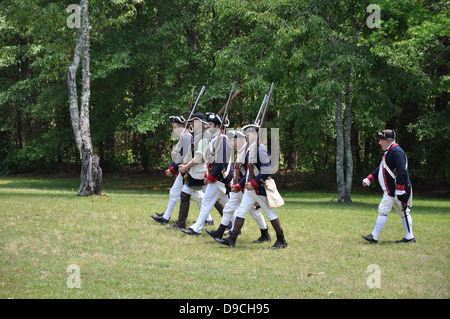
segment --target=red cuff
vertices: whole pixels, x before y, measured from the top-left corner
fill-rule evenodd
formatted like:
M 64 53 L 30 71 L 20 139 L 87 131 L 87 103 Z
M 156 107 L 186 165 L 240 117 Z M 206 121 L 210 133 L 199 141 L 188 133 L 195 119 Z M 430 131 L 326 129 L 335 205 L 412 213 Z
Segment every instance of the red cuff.
M 169 171 L 173 174 L 177 174 L 177 171 L 173 166 L 169 168 Z
M 376 180 L 375 179 L 373 175 L 371 173 L 368 177 L 367 175 L 367 179 L 372 183 Z
M 216 178 L 214 177 L 210 174 L 207 176 L 207 179 L 211 181 L 212 183 L 216 182 Z
M 234 188 L 238 191 L 242 191 L 241 190 L 240 184 L 234 184 Z
M 396 184 L 395 189 L 397 190 L 404 191 L 405 189 L 405 185 L 402 185 Z
M 252 187 L 256 190 L 259 186 L 259 184 L 253 179 L 251 182 Z

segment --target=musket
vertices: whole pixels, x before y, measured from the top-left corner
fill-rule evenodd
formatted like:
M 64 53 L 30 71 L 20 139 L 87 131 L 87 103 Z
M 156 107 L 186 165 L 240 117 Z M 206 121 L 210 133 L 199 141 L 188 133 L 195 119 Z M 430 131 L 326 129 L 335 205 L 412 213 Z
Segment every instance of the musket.
M 259 124 L 260 128 L 262 128 L 264 124 L 265 121 L 268 108 L 270 102 L 273 94 L 274 84 L 272 81 L 271 87 L 269 93 L 267 97 L 266 103 L 263 114 L 262 113 L 261 119 Z
M 233 82 L 233 84 L 227 101 L 224 112 L 224 116 L 223 116 L 221 124 L 219 130 L 222 131 L 223 125 L 228 116 L 228 112 L 231 101 L 233 97 L 233 95 L 236 96 L 238 92 L 237 90 L 236 94 L 232 94 L 234 93 L 234 89 L 236 84 L 236 82 Z
M 255 120 L 254 124 L 258 124 L 260 129 L 263 127 L 265 120 L 266 115 L 271 98 L 273 94 L 274 85 L 273 81 L 268 95 L 265 95 L 261 106 L 257 116 Z M 253 170 L 254 166 L 254 163 L 249 163 L 250 169 L 249 168 L 249 173 L 247 176 L 247 181 L 249 180 L 253 180 L 254 176 Z M 259 137 L 258 135 L 258 139 L 255 143 L 259 144 Z M 261 112 L 261 111 L 264 105 L 264 109 L 261 115 Z M 249 162 L 250 160 L 250 153 L 249 155 Z M 257 151 L 257 145 L 256 147 L 256 153 Z M 259 136 L 259 131 L 258 134 Z
M 264 107 L 267 99 L 267 95 L 265 95 L 260 107 L 260 110 L 259 108 L 258 114 L 254 122 L 254 124 L 259 124 L 260 120 L 259 118 Z
M 219 134 L 216 140 L 215 147 L 214 146 L 214 151 L 215 153 L 218 149 L 219 144 L 222 139 L 220 137 L 222 130 L 224 124 L 228 117 L 228 113 L 231 102 L 237 95 L 240 92 L 238 91 L 234 92 L 236 82 L 233 82 L 233 84 L 227 101 L 223 108 L 224 110 L 224 115 L 222 118 L 222 120 L 219 129 Z
M 194 88 L 195 90 L 194 86 L 192 89 L 190 101 L 188 112 L 188 116 L 189 116 L 191 111 L 194 95 Z
M 224 111 L 228 104 L 228 100 L 219 111 L 218 113 L 215 113 L 220 116 Z M 240 91 L 235 91 L 231 97 L 231 101 L 230 102 L 236 97 L 239 92 Z
M 187 128 L 189 124 L 189 121 L 194 113 L 199 101 L 199 100 L 205 89 L 205 86 L 202 86 L 201 90 L 192 109 L 189 114 L 187 121 L 186 119 L 186 124 L 185 126 L 182 134 L 180 134 L 180 137 L 175 148 L 177 150 L 182 139 L 187 132 Z M 192 102 L 192 99 L 193 95 L 192 95 L 191 100 Z M 193 94 L 193 91 L 192 92 Z
M 201 90 L 199 94 L 192 110 L 186 122 L 188 122 L 191 118 L 194 113 L 199 101 L 199 100 L 205 89 L 205 86 L 202 86 Z M 186 129 L 187 125 L 185 128 Z

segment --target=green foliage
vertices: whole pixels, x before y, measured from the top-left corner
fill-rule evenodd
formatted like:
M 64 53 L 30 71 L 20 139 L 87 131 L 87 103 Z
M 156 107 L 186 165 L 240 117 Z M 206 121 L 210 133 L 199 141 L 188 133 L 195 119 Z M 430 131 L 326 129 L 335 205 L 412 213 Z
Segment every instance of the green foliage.
M 431 154 L 447 147 L 449 137 L 444 124 L 448 119 L 448 58 L 449 10 L 446 1 L 381 0 L 373 1 L 339 0 L 310 1 L 276 0 L 247 1 L 211 0 L 91 0 L 90 5 L 91 39 L 91 136 L 105 166 L 112 170 L 122 165 L 141 164 L 146 168 L 164 166 L 170 150 L 168 115 L 186 115 L 192 88 L 198 93 L 203 84 L 207 87 L 197 110 L 204 112 L 217 111 L 225 102 L 232 82 L 236 79 L 240 93 L 233 102 L 230 115 L 232 126 L 237 127 L 252 122 L 271 83 L 275 82 L 275 94 L 270 106 L 267 127 L 280 127 L 282 165 L 313 172 L 334 174 L 336 143 L 334 103 L 336 94 L 343 94 L 347 82 L 350 92 L 349 100 L 353 111 L 352 144 L 357 179 L 379 163 L 379 152 L 372 132 L 388 126 L 396 129 L 401 143 L 408 154 L 415 177 L 448 180 L 450 172 L 445 159 Z M 69 29 L 65 23 L 70 13 L 65 10 L 73 1 L 25 0 L 0 2 L 0 169 L 10 172 L 55 163 L 76 163 L 79 155 L 74 152 L 73 139 L 63 135 L 70 127 L 66 80 L 67 70 L 72 61 L 77 29 Z M 367 6 L 372 2 L 381 7 L 381 27 L 371 29 L 366 26 Z M 346 73 L 350 71 L 350 81 L 346 82 Z

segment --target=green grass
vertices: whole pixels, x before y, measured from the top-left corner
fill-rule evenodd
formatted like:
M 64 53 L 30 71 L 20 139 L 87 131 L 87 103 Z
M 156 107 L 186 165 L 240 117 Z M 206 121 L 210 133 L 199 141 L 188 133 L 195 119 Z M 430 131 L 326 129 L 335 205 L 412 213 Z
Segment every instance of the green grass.
M 447 299 L 449 295 L 449 252 L 450 200 L 415 196 L 412 212 L 416 244 L 401 245 L 393 243 L 405 235 L 399 216 L 393 211 L 380 236 L 378 245 L 370 245 L 360 237 L 372 231 L 377 214 L 377 206 L 382 194 L 354 194 L 352 205 L 337 205 L 334 193 L 281 192 L 287 204 L 276 210 L 282 223 L 289 246 L 285 249 L 276 251 L 265 249 L 269 244 L 251 244 L 259 235 L 259 229 L 249 215 L 234 250 L 215 243 L 205 232 L 199 237 L 190 237 L 178 231 L 171 231 L 153 221 L 150 217 L 155 211 L 165 211 L 169 191 L 159 184 L 151 191 L 140 180 L 138 189 L 132 189 L 132 182 L 128 181 L 126 189 L 121 188 L 121 183 L 106 178 L 103 192 L 107 195 L 87 198 L 75 196 L 79 182 L 77 178 L 6 177 L 0 178 L 0 298 L 282 298 L 434 298 Z M 366 283 L 368 276 L 367 267 L 373 263 L 380 267 L 381 289 L 369 289 Z M 81 289 L 67 287 L 67 280 L 70 274 L 66 270 L 73 263 L 81 268 Z M 188 224 L 193 223 L 198 215 L 198 210 L 192 202 Z M 220 220 L 218 212 L 212 211 L 216 225 L 208 228 L 216 228 Z M 269 226 L 270 235 L 275 239 L 274 230 Z M 172 217 L 178 216 L 178 204 Z

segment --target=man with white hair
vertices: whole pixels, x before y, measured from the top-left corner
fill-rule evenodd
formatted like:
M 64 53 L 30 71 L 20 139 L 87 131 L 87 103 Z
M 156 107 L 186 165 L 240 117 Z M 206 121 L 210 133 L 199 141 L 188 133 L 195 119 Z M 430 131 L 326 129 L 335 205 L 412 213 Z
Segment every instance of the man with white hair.
M 407 158 L 404 151 L 395 141 L 396 134 L 394 130 L 390 129 L 381 130 L 376 132 L 379 139 L 379 144 L 384 151 L 381 163 L 373 172 L 364 179 L 362 183 L 364 187 L 368 186 L 378 178 L 380 185 L 383 190 L 383 197 L 378 207 L 378 215 L 374 229 L 370 234 L 362 237 L 371 243 L 377 243 L 379 234 L 386 223 L 388 215 L 393 207 L 400 216 L 405 230 L 405 237 L 395 242 L 398 243 L 412 243 L 416 242 L 412 230 L 412 221 L 409 207 L 412 201 L 412 188 L 409 176 L 407 164 Z

